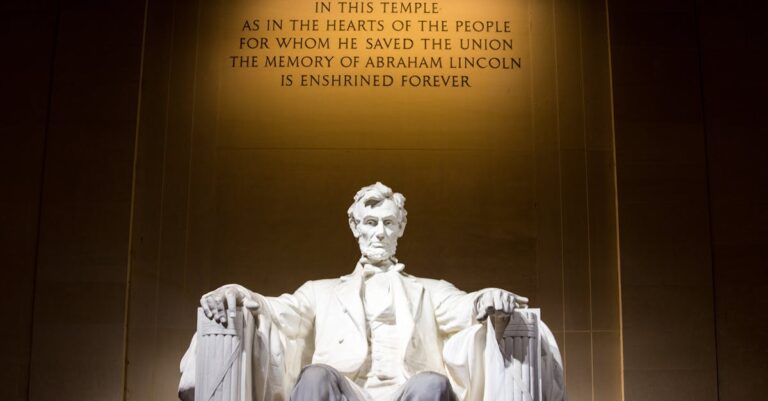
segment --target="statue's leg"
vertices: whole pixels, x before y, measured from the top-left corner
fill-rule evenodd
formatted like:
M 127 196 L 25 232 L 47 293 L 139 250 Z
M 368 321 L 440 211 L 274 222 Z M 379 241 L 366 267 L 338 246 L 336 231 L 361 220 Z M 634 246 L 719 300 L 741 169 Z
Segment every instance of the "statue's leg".
M 324 364 L 313 364 L 305 367 L 301 373 L 290 397 L 290 401 L 358 401 L 353 391 L 349 388 L 349 384 L 340 372 L 332 367 Z
M 433 372 L 422 372 L 410 378 L 403 386 L 398 397 L 395 398 L 396 401 L 457 401 L 457 397 L 454 392 L 447 377 L 441 374 Z

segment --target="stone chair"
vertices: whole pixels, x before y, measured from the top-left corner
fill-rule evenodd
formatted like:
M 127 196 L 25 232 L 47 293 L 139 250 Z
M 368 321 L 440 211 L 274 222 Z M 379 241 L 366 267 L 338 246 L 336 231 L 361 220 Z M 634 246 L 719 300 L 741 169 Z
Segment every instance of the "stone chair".
M 242 385 L 245 379 L 246 364 L 250 363 L 243 345 L 253 338 L 246 338 L 251 331 L 246 329 L 242 310 L 238 309 L 234 323 L 225 328 L 209 319 L 203 314 L 202 308 L 198 308 L 196 344 L 197 342 L 196 369 L 194 373 L 196 388 L 193 401 L 249 401 L 251 389 Z M 543 401 L 541 365 L 542 351 L 541 344 L 540 309 L 519 309 L 511 317 L 506 327 L 496 327 L 496 336 L 505 368 L 504 380 L 509 382 L 508 388 L 512 388 L 511 401 Z M 184 399 L 192 399 L 191 395 L 179 395 Z

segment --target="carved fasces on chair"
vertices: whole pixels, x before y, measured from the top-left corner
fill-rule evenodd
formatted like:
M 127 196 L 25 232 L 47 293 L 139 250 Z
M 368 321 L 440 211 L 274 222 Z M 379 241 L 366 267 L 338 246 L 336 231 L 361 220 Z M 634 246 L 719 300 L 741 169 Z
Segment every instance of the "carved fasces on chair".
M 238 308 L 235 319 L 230 319 L 226 328 L 205 316 L 202 308 L 198 308 L 197 323 L 197 347 L 195 379 L 195 401 L 241 401 L 241 389 L 243 352 L 244 322 L 242 310 Z
M 514 312 L 503 332 L 500 344 L 500 348 L 504 357 L 506 373 L 512 375 L 513 388 L 512 401 L 542 401 L 541 380 L 541 336 L 539 323 L 540 309 L 519 309 Z

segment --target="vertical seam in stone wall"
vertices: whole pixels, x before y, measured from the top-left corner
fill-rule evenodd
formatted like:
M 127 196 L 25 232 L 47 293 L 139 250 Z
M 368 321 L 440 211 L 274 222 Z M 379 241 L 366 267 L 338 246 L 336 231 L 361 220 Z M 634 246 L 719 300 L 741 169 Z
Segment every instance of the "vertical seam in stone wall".
M 710 181 L 710 165 L 709 144 L 707 132 L 707 124 L 704 81 L 703 62 L 703 50 L 701 36 L 701 17 L 700 2 L 697 0 L 693 0 L 694 14 L 694 20 L 696 37 L 699 85 L 700 107 L 702 127 L 702 135 L 704 151 L 705 189 L 706 193 L 707 219 L 707 231 L 709 246 L 709 257 L 711 280 L 712 294 L 713 338 L 715 349 L 714 355 L 715 369 L 715 383 L 716 399 L 720 400 L 719 351 L 717 329 L 717 300 L 715 268 L 714 241 L 712 225 L 712 197 Z
M 540 277 L 541 267 L 541 259 L 538 253 L 539 245 L 541 238 L 540 218 L 541 203 L 539 185 L 540 168 L 538 162 L 537 144 L 536 135 L 537 131 L 535 107 L 536 92 L 533 84 L 535 71 L 531 71 L 529 76 L 530 96 L 529 100 L 530 106 L 530 120 L 532 136 L 531 147 L 534 163 L 533 172 L 533 190 L 535 194 L 534 208 L 536 215 L 536 241 L 535 245 L 536 253 L 536 260 L 535 264 L 536 268 L 536 295 L 539 295 L 541 283 Z M 534 55 L 531 44 L 531 38 L 533 35 L 533 9 L 532 0 L 528 0 L 526 4 L 527 10 L 528 36 L 528 49 L 529 65 L 534 66 Z
M 557 32 L 556 1 L 552 0 L 551 4 L 552 10 L 552 33 L 554 60 L 554 75 L 555 97 L 554 103 L 556 116 L 555 120 L 556 126 L 558 172 L 558 195 L 560 203 L 560 251 L 561 285 L 561 299 L 562 321 L 563 334 L 562 341 L 563 346 L 562 351 L 563 367 L 566 368 L 567 353 L 566 326 L 566 319 L 565 314 L 566 310 L 565 303 L 565 268 L 563 231 L 564 233 L 562 210 L 563 212 L 563 204 L 562 167 L 562 158 L 560 120 L 559 93 L 559 81 L 558 70 L 559 72 L 557 49 Z
M 43 218 L 43 208 L 45 181 L 47 161 L 48 145 L 48 139 L 51 126 L 51 120 L 53 101 L 53 90 L 54 90 L 56 57 L 59 41 L 62 9 L 61 0 L 56 3 L 54 13 L 56 17 L 53 29 L 53 43 L 51 49 L 51 60 L 49 68 L 48 97 L 45 119 L 45 128 L 43 134 L 43 146 L 41 158 L 37 213 L 37 229 L 34 248 L 32 283 L 30 310 L 28 363 L 27 370 L 27 400 L 32 400 L 32 372 L 34 344 L 35 315 L 37 286 L 41 237 L 41 230 Z
M 221 102 L 222 92 L 221 87 L 222 83 L 222 72 L 221 65 L 217 64 L 216 67 L 216 106 L 214 132 L 212 133 L 213 139 L 212 151 L 214 160 L 212 166 L 218 166 L 218 147 L 219 131 L 221 115 Z M 221 19 L 221 13 L 220 9 L 217 9 L 215 30 L 218 32 Z M 205 267 L 206 277 L 210 277 L 210 259 L 208 259 Z M 212 189 L 217 187 L 216 182 L 218 178 L 217 174 L 212 174 L 213 178 Z M 184 272 L 185 278 L 183 285 L 183 291 L 187 290 L 187 284 L 186 275 L 187 271 L 186 268 Z
M 189 138 L 189 151 L 187 173 L 187 184 L 186 188 L 187 192 L 185 224 L 184 252 L 184 256 L 183 270 L 186 282 L 186 272 L 188 271 L 190 227 L 190 212 L 192 200 L 192 185 L 195 129 L 195 116 L 197 96 L 197 80 L 199 64 L 200 30 L 203 1 L 197 1 L 197 15 L 195 27 L 195 57 L 194 70 L 192 80 L 192 100 L 190 116 L 191 120 Z
M 583 137 L 584 155 L 585 192 L 586 216 L 587 263 L 588 283 L 589 332 L 590 348 L 590 368 L 591 390 L 592 400 L 594 401 L 595 397 L 594 341 L 593 328 L 592 280 L 592 275 L 591 234 L 590 219 L 591 215 L 590 204 L 589 169 L 589 156 L 587 140 L 586 106 L 585 93 L 586 89 L 584 81 L 584 59 L 583 28 L 582 23 L 581 2 L 576 2 L 577 14 L 577 18 L 579 37 L 579 58 L 580 68 L 581 90 L 582 133 Z
M 158 345 L 159 331 L 159 311 L 161 288 L 161 271 L 163 267 L 162 252 L 165 235 L 164 233 L 165 225 L 165 202 L 167 190 L 166 185 L 167 179 L 169 175 L 168 170 L 168 163 L 169 147 L 168 142 L 170 122 L 171 97 L 173 82 L 174 58 L 177 42 L 176 34 L 177 6 L 178 2 L 172 0 L 171 5 L 170 40 L 168 45 L 167 82 L 166 88 L 165 111 L 163 133 L 163 154 L 162 158 L 160 191 L 159 204 L 159 217 L 158 230 L 159 236 L 157 245 L 158 253 L 158 260 L 156 266 L 154 281 L 154 292 L 153 290 L 154 301 L 153 322 L 152 349 L 156 350 Z M 150 388 L 153 393 L 155 389 L 155 375 L 153 371 L 151 376 L 153 380 Z M 187 209 L 189 202 L 189 193 L 187 199 Z M 154 369 L 154 365 L 150 368 Z
M 625 400 L 624 350 L 623 307 L 621 269 L 620 229 L 618 189 L 616 143 L 616 132 L 613 79 L 612 56 L 610 12 L 609 0 L 604 0 L 608 59 L 609 89 L 609 101 L 610 107 L 612 162 L 614 197 L 614 208 L 616 248 L 617 284 L 618 292 L 619 320 L 619 337 L 620 341 L 619 345 L 620 367 L 620 381 L 621 401 Z
M 157 253 L 155 267 L 154 299 L 152 347 L 153 351 L 157 348 L 157 343 L 159 322 L 159 314 L 158 310 L 160 287 L 160 270 L 162 267 L 162 253 L 164 236 L 163 232 L 165 219 L 165 213 L 166 179 L 168 176 L 167 168 L 168 150 L 168 136 L 170 116 L 172 79 L 174 63 L 174 51 L 176 43 L 176 37 L 175 33 L 176 23 L 176 1 L 171 1 L 171 20 L 169 29 L 170 33 L 170 40 L 168 44 L 168 60 L 165 108 L 163 136 L 160 193 L 158 201 L 159 214 L 157 228 L 158 237 L 157 242 Z M 154 370 L 154 364 L 150 367 Z M 154 371 L 151 377 L 154 378 Z
M 126 279 L 124 299 L 123 338 L 123 361 L 121 382 L 121 399 L 125 401 L 127 398 L 128 351 L 131 283 L 133 244 L 133 235 L 135 208 L 136 192 L 136 182 L 141 114 L 141 107 L 145 53 L 148 11 L 149 0 L 144 0 L 144 7 L 140 58 L 138 76 L 138 83 L 135 122 L 134 143 L 132 167 L 131 193 L 128 228 L 126 272 Z

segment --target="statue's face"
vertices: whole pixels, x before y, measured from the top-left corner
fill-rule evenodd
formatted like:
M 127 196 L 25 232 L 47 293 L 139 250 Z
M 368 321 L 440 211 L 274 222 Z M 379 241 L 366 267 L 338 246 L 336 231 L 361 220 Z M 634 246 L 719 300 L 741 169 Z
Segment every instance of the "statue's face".
M 391 200 L 387 199 L 379 204 L 372 207 L 359 205 L 356 216 L 359 220 L 354 230 L 362 255 L 374 263 L 386 260 L 394 256 L 396 251 L 398 238 L 402 235 L 403 229 L 399 216 L 399 210 L 396 204 Z

